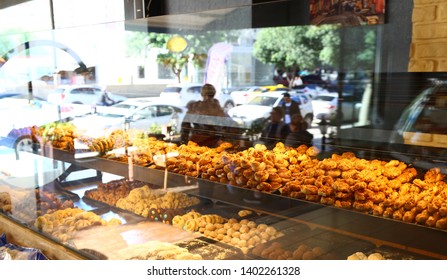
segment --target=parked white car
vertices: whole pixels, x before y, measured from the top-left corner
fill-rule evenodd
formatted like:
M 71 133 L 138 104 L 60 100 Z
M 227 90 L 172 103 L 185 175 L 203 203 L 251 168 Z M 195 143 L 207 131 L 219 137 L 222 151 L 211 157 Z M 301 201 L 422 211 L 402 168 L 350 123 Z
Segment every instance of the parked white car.
M 270 113 L 273 107 L 279 106 L 282 104 L 284 91 L 275 91 L 273 92 L 267 92 L 255 95 L 247 104 L 235 107 L 228 112 L 229 116 L 235 120 L 240 125 L 248 129 L 252 128 L 254 123 L 261 123 L 269 118 Z M 305 94 L 297 93 L 294 91 L 289 91 L 291 98 L 299 103 L 300 110 L 303 117 L 310 125 L 313 119 L 313 110 L 311 101 Z
M 320 94 L 312 100 L 313 109 L 314 111 L 315 119 L 319 120 L 323 119 L 323 117 L 327 120 L 332 121 L 336 119 L 339 100 L 339 94 L 332 92 L 330 93 L 322 93 Z M 358 120 L 360 110 L 362 105 L 361 100 L 357 98 L 351 94 L 343 94 L 343 99 L 341 103 L 341 120 L 345 122 L 348 121 L 354 122 Z
M 67 85 L 65 86 L 61 86 L 55 89 L 54 92 L 48 94 L 47 98 L 48 102 L 55 104 L 66 104 L 70 103 L 72 104 L 99 105 L 110 105 L 121 102 L 128 98 L 122 96 L 113 94 L 107 91 L 104 87 L 93 85 Z M 106 94 L 110 100 L 106 103 L 104 103 L 104 95 Z
M 186 83 L 188 84 L 183 84 L 167 85 L 165 89 L 160 93 L 160 97 L 166 102 L 170 104 L 175 105 L 181 107 L 186 107 L 193 102 L 202 100 L 201 91 L 203 84 L 197 83 Z M 219 102 L 221 106 L 226 112 L 235 106 L 235 104 L 231 95 L 225 92 L 217 92 L 215 97 Z
M 253 97 L 257 94 L 269 91 L 266 88 L 258 86 L 249 86 L 232 91 L 230 94 L 234 101 L 236 106 L 237 106 L 245 104 Z
M 180 133 L 181 123 L 186 112 L 186 108 L 183 108 L 169 104 L 167 104 L 157 97 L 145 97 L 141 98 L 129 98 L 125 101 L 108 107 L 97 107 L 97 114 L 92 114 L 81 117 L 74 118 L 72 122 L 81 132 L 91 136 L 101 136 L 105 134 L 107 130 L 122 129 L 126 126 L 131 129 L 135 129 L 147 132 L 156 132 L 152 130 L 161 130 L 157 132 L 161 132 L 162 128 L 170 126 L 174 133 Z

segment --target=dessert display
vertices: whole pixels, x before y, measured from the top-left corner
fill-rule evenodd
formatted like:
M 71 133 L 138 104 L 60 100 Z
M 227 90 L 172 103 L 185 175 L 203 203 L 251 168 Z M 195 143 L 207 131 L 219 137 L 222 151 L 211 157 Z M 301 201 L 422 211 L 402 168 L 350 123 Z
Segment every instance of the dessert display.
M 334 154 L 329 158 L 320 160 L 316 158 L 319 151 L 314 147 L 300 146 L 296 148 L 286 147 L 283 143 L 279 143 L 271 150 L 260 144 L 242 151 L 233 151 L 231 143 L 223 143 L 217 148 L 202 147 L 192 142 L 178 146 L 133 132 L 115 130 L 104 138 L 91 139 L 92 149 L 105 152 L 113 147 L 112 143 L 121 143 L 115 146 L 135 145 L 136 150 L 128 154 L 136 164 L 159 168 L 157 165 L 151 165 L 155 155 L 165 155 L 174 151 L 179 155 L 166 158 L 166 169 L 170 172 L 236 186 L 270 193 L 275 192 L 288 197 L 305 200 L 335 207 L 354 210 L 365 213 L 441 229 L 447 229 L 447 192 L 443 174 L 437 169 L 428 170 L 424 175 L 418 174 L 417 170 L 406 163 L 396 160 L 385 161 L 376 159 L 370 160 L 358 158 L 352 153 Z M 70 150 L 72 139 L 77 136 L 72 124 L 55 122 L 36 129 L 36 135 L 51 142 L 57 148 Z M 145 207 L 144 216 L 153 207 Z M 104 157 L 113 158 L 113 155 L 104 155 Z M 136 212 L 143 213 L 143 209 Z M 119 160 L 125 161 L 126 157 Z
M 222 163 L 222 154 L 226 154 L 226 150 L 233 146 L 227 142 L 222 143 L 216 148 L 211 148 L 198 145 L 190 140 L 187 144 L 183 144 L 178 147 L 177 151 L 179 155 L 175 157 L 169 157 L 166 161 L 166 167 L 168 171 L 183 175 L 194 177 L 198 177 L 201 174 L 204 179 L 203 175 L 207 170 L 211 169 L 216 165 Z
M 427 171 L 423 178 L 419 178 L 416 169 L 396 160 L 387 161 L 375 160 L 367 160 L 358 158 L 352 153 L 344 153 L 341 155 L 333 154 L 331 158 L 313 162 L 303 163 L 307 166 L 280 190 L 282 195 L 321 203 L 326 205 L 355 210 L 369 214 L 390 218 L 408 223 L 415 223 L 441 229 L 447 229 L 447 184 L 444 180 L 445 175 L 435 168 Z
M 106 183 L 99 183 L 96 188 L 85 191 L 84 196 L 91 199 L 105 203 L 109 205 L 115 206 L 117 201 L 122 198 L 124 198 L 129 194 L 131 190 L 137 188 L 147 185 L 147 183 L 140 181 L 135 180 L 131 181 L 125 178 L 123 179 L 119 179 L 110 181 Z
M 100 156 L 114 149 L 115 145 L 113 138 L 109 137 L 101 137 L 95 138 L 84 136 L 80 136 L 76 139 L 88 147 L 90 151 L 97 152 L 98 152 Z
M 278 143 L 272 150 L 260 144 L 241 151 L 235 150 L 232 144 L 224 142 L 217 148 L 204 147 L 190 141 L 186 144 L 176 145 L 133 131 L 116 130 L 104 137 L 94 138 L 78 135 L 74 127 L 66 124 L 53 123 L 34 130 L 37 138 L 60 149 L 71 151 L 74 138 L 87 144 L 90 150 L 97 151 L 102 158 L 128 163 L 151 169 L 161 169 L 165 171 L 231 186 L 258 191 L 333 207 L 356 211 L 362 213 L 443 230 L 447 230 L 447 184 L 444 173 L 437 167 L 422 173 L 409 164 L 396 160 L 364 159 L 349 151 L 321 159 L 317 148 L 304 145 L 294 148 Z M 202 214 L 192 209 L 200 203 L 199 198 L 181 193 L 151 188 L 148 183 L 123 179 L 99 184 L 97 188 L 85 191 L 85 197 L 137 214 L 151 221 L 161 222 L 192 233 L 198 233 L 208 241 L 185 241 L 173 247 L 162 243 L 152 245 L 162 248 L 163 254 L 144 248 L 147 244 L 140 244 L 143 250 L 124 251 L 127 259 L 172 259 L 175 253 L 186 259 L 195 259 L 194 254 L 206 259 L 225 259 L 236 254 L 223 254 L 220 246 L 210 247 L 207 252 L 201 242 L 211 245 L 210 241 L 228 246 L 243 254 L 268 259 L 319 259 L 336 258 L 332 255 L 335 247 L 295 241 L 291 244 L 281 243 L 282 231 L 265 223 L 250 220 L 255 210 L 238 209 L 232 215 Z M 85 214 L 68 202 L 59 201 L 56 196 L 48 193 L 16 194 L 0 189 L 0 211 L 9 213 L 13 211 L 16 216 L 26 219 L 38 215 L 34 226 L 66 243 L 72 236 L 72 232 L 96 225 L 120 224 L 121 220 L 117 219 L 106 222 L 94 213 Z M 363 248 L 354 248 L 359 252 L 345 254 L 340 258 L 355 259 L 391 259 L 380 252 L 362 252 Z M 124 148 L 122 153 L 113 149 Z
M 58 210 L 69 208 L 74 208 L 74 204 L 72 200 L 68 199 L 61 199 L 57 194 L 39 189 L 34 190 L 26 192 L 28 193 L 19 201 L 13 205 L 13 210 L 14 217 L 24 221 L 33 221 L 37 217 L 46 214 L 54 212 Z
M 131 190 L 128 196 L 120 199 L 116 202 L 116 206 L 119 208 L 130 211 L 136 214 L 148 218 L 150 209 L 178 209 L 185 208 L 199 204 L 201 200 L 196 197 L 191 197 L 183 193 L 179 193 L 170 191 L 165 192 L 161 190 L 153 190 L 146 185 L 145 186 Z
M 55 148 L 70 151 L 74 151 L 74 139 L 78 136 L 76 131 L 76 127 L 72 124 L 68 122 L 60 122 L 56 121 L 39 127 L 32 127 L 32 138 L 40 143 L 45 144 L 49 143 Z
M 304 244 L 298 245 L 300 246 L 290 248 L 290 246 L 285 246 L 279 242 L 273 242 L 269 244 L 262 243 L 256 246 L 251 250 L 251 254 L 265 259 L 276 260 L 313 260 L 318 259 L 326 254 L 326 252 L 323 248 L 319 246 L 315 246 L 315 247 Z
M 267 192 L 273 192 L 278 190 L 291 180 L 295 171 L 301 169 L 299 165 L 300 161 L 309 160 L 316 156 L 318 152 L 315 147 L 301 146 L 297 149 L 285 147 L 282 143 L 278 143 L 273 150 L 268 150 L 265 145 L 257 144 L 255 146 L 243 151 L 231 154 L 224 154 L 219 157 L 219 162 L 213 164 L 211 168 L 207 168 L 202 174 L 202 178 L 231 185 Z
M 212 214 L 207 214 L 203 215 L 195 211 L 191 211 L 181 216 L 179 215 L 174 217 L 172 221 L 173 226 L 189 231 L 199 232 L 206 237 L 237 247 L 245 254 L 249 251 L 247 250 L 259 244 L 261 244 L 283 235 L 272 226 L 269 226 L 265 224 L 257 224 L 256 222 L 246 219 L 238 220 L 234 218 L 226 219 L 218 215 Z
M 196 239 L 174 243 L 178 246 L 187 249 L 191 253 L 200 255 L 203 259 L 208 260 L 218 260 L 239 259 L 244 258 L 240 251 L 235 247 L 229 246 L 225 246 L 225 244 L 214 242 L 211 240 L 207 240 L 203 238 L 194 238 Z
M 174 216 L 183 215 L 185 211 L 185 210 L 181 208 L 179 209 L 166 209 L 156 208 L 152 208 L 149 210 L 149 214 L 147 218 L 152 221 L 156 221 L 161 222 L 167 224 L 172 224 Z
M 68 197 L 45 190 L 41 188 L 23 189 L 11 187 L 4 185 L 0 186 L 0 211 L 10 214 L 15 218 L 27 222 L 34 221 L 37 216 L 53 212 L 57 210 L 74 207 L 73 201 Z
M 156 241 L 150 241 L 143 244 L 139 244 L 131 245 L 124 249 L 120 250 L 119 254 L 123 259 L 132 260 L 202 260 L 202 255 L 190 253 L 187 249 L 171 243 Z
M 103 219 L 98 215 L 92 212 L 88 212 L 78 208 L 67 208 L 62 210 L 58 210 L 51 213 L 40 216 L 35 220 L 34 226 L 45 233 L 53 236 L 62 242 L 66 242 L 70 239 L 75 236 L 76 232 L 82 230 L 95 226 L 105 226 L 120 225 L 122 221 L 116 218 L 113 218 L 107 221 Z

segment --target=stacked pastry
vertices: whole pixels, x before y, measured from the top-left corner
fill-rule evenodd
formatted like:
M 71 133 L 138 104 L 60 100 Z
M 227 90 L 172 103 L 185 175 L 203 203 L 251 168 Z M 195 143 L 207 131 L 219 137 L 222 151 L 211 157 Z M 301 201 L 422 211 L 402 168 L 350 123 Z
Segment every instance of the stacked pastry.
M 194 210 L 184 215 L 175 216 L 172 221 L 173 226 L 187 230 L 201 233 L 205 236 L 228 244 L 240 248 L 243 253 L 247 253 L 249 249 L 259 244 L 275 239 L 281 235 L 274 227 L 263 224 L 257 224 L 256 222 L 246 219 L 238 220 L 234 218 L 226 219 L 218 215 L 202 215 Z
M 227 154 L 226 150 L 232 147 L 231 144 L 226 142 L 221 144 L 218 148 L 211 148 L 200 146 L 195 143 L 190 141 L 186 144 L 180 145 L 178 149 L 178 156 L 174 157 L 169 157 L 166 162 L 166 167 L 168 171 L 176 173 L 193 177 L 197 177 L 211 168 L 216 164 L 219 164 L 222 160 L 223 155 Z
M 199 199 L 195 197 L 191 197 L 186 194 L 169 191 L 165 192 L 161 190 L 152 190 L 146 184 L 145 186 L 131 190 L 128 196 L 117 201 L 116 206 L 125 210 L 128 210 L 144 217 L 148 217 L 150 209 L 180 209 L 196 205 L 200 203 Z
M 77 131 L 75 126 L 71 123 L 53 122 L 48 124 L 41 126 L 37 128 L 33 127 L 32 131 L 33 135 L 33 139 L 40 142 L 44 144 L 48 143 L 52 145 L 53 147 L 69 151 L 74 151 L 74 140 L 77 136 Z
M 127 179 L 119 179 L 104 183 L 99 183 L 97 188 L 88 190 L 83 194 L 87 197 L 110 205 L 115 206 L 117 201 L 122 198 L 124 198 L 129 194 L 132 189 L 141 187 L 148 184 L 141 181 L 134 180 L 136 181 L 131 181 Z
M 316 148 L 303 145 L 298 148 L 291 148 L 285 147 L 282 143 L 278 143 L 273 150 L 269 150 L 263 145 L 258 144 L 251 148 L 234 154 L 225 154 L 220 157 L 220 162 L 215 163 L 202 174 L 202 178 L 251 189 L 267 192 L 272 192 L 279 189 L 292 179 L 296 173 L 302 169 L 299 163 L 306 160 L 310 160 L 319 153 Z
M 82 230 L 94 226 L 98 226 L 117 225 L 121 224 L 121 219 L 113 218 L 108 221 L 104 220 L 99 216 L 92 212 L 88 212 L 78 208 L 66 208 L 68 209 L 58 210 L 50 214 L 46 214 L 38 217 L 34 223 L 35 227 L 44 232 L 53 236 L 62 242 L 66 242 L 74 237 L 76 231 Z
M 314 260 L 319 258 L 326 254 L 325 250 L 319 246 L 310 246 L 305 244 L 301 244 L 296 247 L 286 246 L 278 242 L 273 242 L 269 244 L 263 243 L 258 245 L 252 249 L 251 253 L 256 256 L 271 260 Z
M 26 221 L 33 221 L 36 217 L 59 210 L 74 207 L 73 201 L 68 199 L 63 200 L 58 197 L 55 193 L 53 193 L 39 189 L 34 190 L 26 192 L 28 193 L 22 199 L 13 205 L 13 213 L 15 218 Z
M 344 153 L 340 155 L 335 154 L 330 158 L 319 161 L 306 163 L 306 168 L 280 190 L 283 195 L 303 199 L 337 207 L 355 210 L 379 216 L 391 218 L 409 223 L 416 223 L 447 230 L 447 185 L 439 169 L 432 169 L 426 172 L 424 180 L 416 178 L 418 174 L 415 169 L 402 162 L 395 160 L 386 161 L 376 160 L 367 160 L 358 158 L 352 153 Z

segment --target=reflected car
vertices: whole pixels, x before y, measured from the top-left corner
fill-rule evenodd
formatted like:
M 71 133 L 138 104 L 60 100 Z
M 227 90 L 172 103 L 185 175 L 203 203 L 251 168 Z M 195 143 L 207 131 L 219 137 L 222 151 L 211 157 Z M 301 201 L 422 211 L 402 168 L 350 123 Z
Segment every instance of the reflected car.
M 231 97 L 232 97 L 234 101 L 236 106 L 242 105 L 245 104 L 253 97 L 257 94 L 268 91 L 266 88 L 255 86 L 248 86 L 250 87 L 246 87 L 235 90 L 231 92 Z
M 160 97 L 166 102 L 173 105 L 180 107 L 187 107 L 193 102 L 200 101 L 202 100 L 201 91 L 203 84 L 197 83 L 187 83 L 183 84 L 179 84 L 167 85 L 164 90 L 160 93 Z M 219 102 L 222 108 L 227 111 L 235 106 L 235 103 L 229 92 L 225 90 L 220 92 L 217 92 L 215 97 Z
M 118 95 L 113 94 L 108 91 L 103 87 L 94 85 L 66 85 L 64 86 L 60 86 L 52 92 L 48 94 L 47 99 L 50 103 L 57 104 L 81 104 L 97 106 L 98 105 L 102 106 L 106 105 L 110 105 L 121 102 L 127 99 L 126 97 Z M 108 97 L 108 100 L 105 100 L 104 97 Z
M 447 82 L 439 82 L 426 89 L 412 101 L 412 103 L 403 111 L 394 128 L 390 141 L 390 149 L 393 156 L 403 161 L 412 163 L 416 166 L 427 169 L 440 165 L 447 166 Z
M 337 113 L 339 101 L 339 93 L 321 93 L 313 99 L 312 102 L 315 117 L 316 121 L 324 119 L 328 121 L 335 121 L 337 118 Z M 361 107 L 361 100 L 350 94 L 343 94 L 342 106 L 341 111 L 341 118 L 342 122 L 353 122 L 358 120 L 359 115 Z
M 80 130 L 80 133 L 95 137 L 103 136 L 109 130 L 129 128 L 149 132 L 155 132 L 154 129 L 161 133 L 161 128 L 171 126 L 173 130 L 172 132 L 177 134 L 180 133 L 181 123 L 186 112 L 186 108 L 180 107 L 165 103 L 159 97 L 146 97 L 142 98 L 130 98 L 120 103 L 107 107 L 98 107 L 96 114 L 91 114 L 75 118 L 71 122 Z
M 281 105 L 283 101 L 283 91 L 276 91 L 272 92 L 267 92 L 258 94 L 250 100 L 247 104 L 238 106 L 228 111 L 230 117 L 243 127 L 247 129 L 253 129 L 253 125 L 262 125 L 269 118 L 272 108 Z M 303 117 L 309 124 L 312 122 L 314 114 L 311 101 L 305 94 L 296 93 L 295 91 L 289 91 L 292 99 L 299 103 L 300 110 Z

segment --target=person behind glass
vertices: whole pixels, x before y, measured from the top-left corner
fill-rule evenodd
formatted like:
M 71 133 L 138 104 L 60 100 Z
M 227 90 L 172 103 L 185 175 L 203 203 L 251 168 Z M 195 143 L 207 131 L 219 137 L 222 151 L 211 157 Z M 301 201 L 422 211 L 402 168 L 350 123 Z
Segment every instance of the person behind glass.
M 283 102 L 281 106 L 283 110 L 284 114 L 284 121 L 286 124 L 290 124 L 291 120 L 291 116 L 295 115 L 296 114 L 300 114 L 300 110 L 298 102 L 295 101 L 291 99 L 291 97 L 290 93 L 287 92 L 283 94 Z
M 219 126 L 219 118 L 212 118 L 215 117 L 227 117 L 223 109 L 220 105 L 218 100 L 214 98 L 216 91 L 215 87 L 210 84 L 205 84 L 201 90 L 202 101 L 198 101 L 190 104 L 181 126 L 181 134 L 182 142 L 186 143 L 191 140 L 201 146 L 216 147 L 219 143 L 221 138 L 219 134 L 223 130 Z M 217 119 L 218 121 L 213 121 Z
M 293 81 L 292 86 L 293 89 L 296 89 L 303 85 L 303 82 L 299 74 L 297 75 L 296 75 Z
M 297 147 L 303 144 L 308 146 L 308 147 L 312 146 L 313 136 L 308 130 L 308 123 L 304 120 L 300 114 L 294 114 L 291 119 L 291 123 L 289 124 L 290 132 L 287 136 L 285 140 L 285 145 L 291 147 Z
M 269 121 L 261 133 L 261 136 L 259 140 L 269 148 L 273 148 L 277 143 L 285 140 L 287 136 L 290 131 L 289 127 L 283 120 L 284 115 L 283 110 L 281 106 L 276 106 L 278 107 L 274 107 L 270 113 Z

